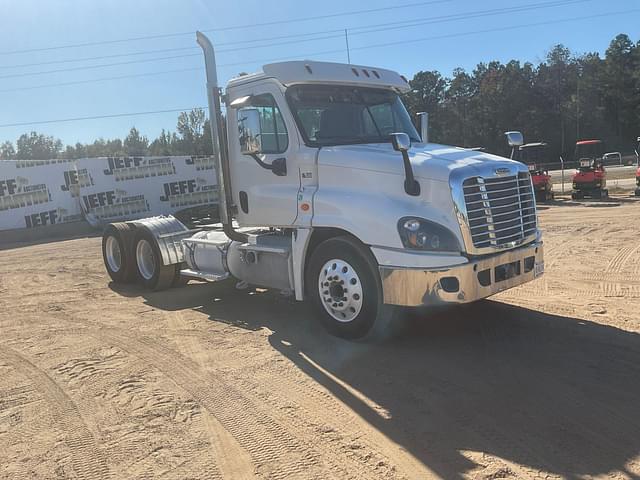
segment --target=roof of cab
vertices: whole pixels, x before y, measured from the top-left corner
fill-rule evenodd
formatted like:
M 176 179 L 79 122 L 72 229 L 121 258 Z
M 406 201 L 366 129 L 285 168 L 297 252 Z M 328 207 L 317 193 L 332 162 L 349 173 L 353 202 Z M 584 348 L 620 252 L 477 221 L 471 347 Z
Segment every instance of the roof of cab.
M 411 90 L 406 78 L 391 70 L 365 66 L 327 62 L 305 61 L 291 61 L 268 64 L 263 66 L 263 72 L 233 78 L 230 83 L 242 83 L 264 77 L 276 78 L 279 82 L 286 86 L 303 83 L 316 83 L 325 84 L 330 83 L 341 84 L 362 85 L 375 87 L 390 88 L 405 92 Z
M 525 144 L 521 146 L 520 147 L 521 150 L 524 149 L 536 147 L 546 147 L 548 143 L 544 142 L 533 142 L 535 143 L 531 143 Z

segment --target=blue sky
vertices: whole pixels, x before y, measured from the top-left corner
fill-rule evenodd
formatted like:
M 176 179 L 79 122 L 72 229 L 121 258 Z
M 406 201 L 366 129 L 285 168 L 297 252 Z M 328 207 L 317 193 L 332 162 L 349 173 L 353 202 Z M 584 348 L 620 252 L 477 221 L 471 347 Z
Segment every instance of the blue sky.
M 0 124 L 205 106 L 204 72 L 193 34 L 82 47 L 44 50 L 37 49 L 161 34 L 217 29 L 209 35 L 219 47 L 218 62 L 221 66 L 219 72 L 221 83 L 241 71 L 255 71 L 271 59 L 311 59 L 346 62 L 345 39 L 340 30 L 350 29 L 351 62 L 397 70 L 410 78 L 416 71 L 436 69 L 448 76 L 456 66 L 470 70 L 478 63 L 495 59 L 505 62 L 513 58 L 538 63 L 553 45 L 560 42 L 575 52 L 604 51 L 614 35 L 624 32 L 637 42 L 640 22 L 639 0 L 588 0 L 559 6 L 435 22 L 414 26 L 409 23 L 434 18 L 549 3 L 554 0 L 441 0 L 429 4 L 415 0 L 328 0 L 310 2 L 301 0 L 245 0 L 241 2 L 193 0 L 0 0 Z M 16 127 L 0 127 L 0 140 L 14 140 L 23 132 L 34 130 L 61 138 L 64 143 L 87 142 L 96 138 L 124 137 L 133 124 L 152 139 L 164 128 L 174 130 L 177 112 L 152 115 Z M 404 8 L 245 28 L 230 27 L 389 7 L 412 4 Z M 153 74 L 149 76 L 24 90 L 28 87 L 133 75 Z M 245 44 L 235 42 L 314 32 L 330 32 L 311 36 L 277 40 Z M 627 11 L 623 14 L 554 23 L 561 20 Z M 98 56 L 114 56 L 104 59 L 42 64 Z M 117 56 L 151 50 L 167 51 L 130 56 Z M 191 56 L 133 63 L 137 61 L 185 55 Z M 40 72 L 73 68 L 77 70 L 44 74 Z M 193 68 L 187 72 L 154 73 Z M 97 65 L 130 62 L 102 68 Z M 401 28 L 381 30 L 398 24 Z

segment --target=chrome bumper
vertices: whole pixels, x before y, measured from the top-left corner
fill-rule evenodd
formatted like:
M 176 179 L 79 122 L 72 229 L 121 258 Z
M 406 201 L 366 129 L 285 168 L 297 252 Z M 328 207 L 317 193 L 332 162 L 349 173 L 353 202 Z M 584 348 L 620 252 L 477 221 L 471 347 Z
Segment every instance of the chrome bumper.
M 542 274 L 544 268 L 543 257 L 543 242 L 539 242 L 494 255 L 472 260 L 466 264 L 435 269 L 419 269 L 379 266 L 384 296 L 384 303 L 405 306 L 415 306 L 446 303 L 466 303 L 481 299 L 530 281 Z

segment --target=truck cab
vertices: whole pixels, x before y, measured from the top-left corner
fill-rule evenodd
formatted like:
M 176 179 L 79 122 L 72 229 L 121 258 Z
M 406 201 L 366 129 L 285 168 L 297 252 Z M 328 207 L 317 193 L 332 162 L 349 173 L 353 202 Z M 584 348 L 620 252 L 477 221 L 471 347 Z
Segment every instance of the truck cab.
M 158 217 L 110 227 L 103 238 L 103 255 L 110 276 L 128 281 L 137 278 L 149 289 L 167 288 L 183 278 L 217 281 L 231 277 L 248 284 L 281 290 L 315 305 L 319 319 L 331 333 L 347 338 L 359 338 L 384 332 L 399 307 L 471 302 L 532 280 L 543 273 L 543 245 L 537 221 L 535 199 L 529 171 L 521 163 L 481 152 L 426 142 L 426 127 L 417 132 L 401 100 L 410 87 L 404 76 L 376 67 L 309 61 L 285 62 L 265 65 L 261 72 L 232 79 L 223 94 L 217 85 L 213 47 L 203 34 L 197 36 L 205 54 L 214 151 L 217 159 L 221 224 L 193 232 L 172 217 Z M 226 122 L 222 120 L 220 100 L 226 104 Z

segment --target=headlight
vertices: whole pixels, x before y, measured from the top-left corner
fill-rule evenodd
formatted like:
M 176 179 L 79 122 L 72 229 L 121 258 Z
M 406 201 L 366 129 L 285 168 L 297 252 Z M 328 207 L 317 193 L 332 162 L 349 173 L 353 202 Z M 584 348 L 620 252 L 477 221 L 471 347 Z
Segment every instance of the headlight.
M 460 252 L 461 250 L 459 243 L 454 233 L 442 226 L 424 219 L 413 217 L 404 217 L 399 220 L 398 225 L 398 229 L 400 237 L 405 248 L 426 251 L 443 251 Z

